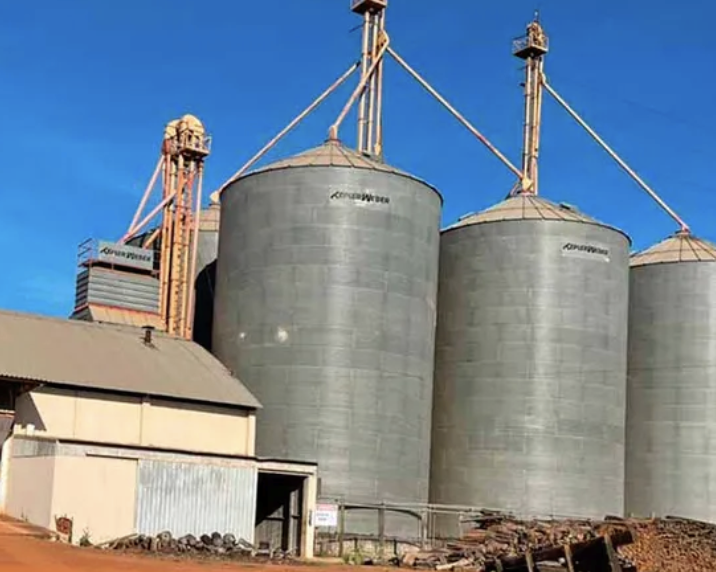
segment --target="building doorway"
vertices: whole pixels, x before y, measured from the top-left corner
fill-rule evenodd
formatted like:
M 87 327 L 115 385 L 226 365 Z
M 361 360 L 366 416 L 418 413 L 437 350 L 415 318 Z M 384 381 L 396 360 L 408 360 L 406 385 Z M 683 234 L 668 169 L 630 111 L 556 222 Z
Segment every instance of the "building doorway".
M 266 548 L 272 550 L 280 550 L 296 556 L 303 556 L 302 551 L 305 529 L 305 491 L 307 479 L 306 475 L 287 474 L 259 471 L 258 478 L 255 543 L 260 548 Z

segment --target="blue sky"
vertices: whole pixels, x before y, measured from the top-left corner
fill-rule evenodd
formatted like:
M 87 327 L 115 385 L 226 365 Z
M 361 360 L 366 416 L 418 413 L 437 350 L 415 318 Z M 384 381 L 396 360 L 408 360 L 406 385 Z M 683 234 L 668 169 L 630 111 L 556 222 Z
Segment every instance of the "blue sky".
M 87 237 L 118 239 L 131 218 L 157 159 L 164 124 L 189 111 L 202 119 L 213 137 L 213 152 L 207 162 L 206 189 L 216 188 L 357 58 L 359 48 L 358 17 L 350 12 L 348 0 L 274 0 L 248 1 L 126 0 L 120 3 L 91 0 L 5 2 L 0 10 L 0 105 L 2 109 L 0 242 L 5 260 L 0 287 L 0 307 L 65 316 L 72 310 L 77 245 Z M 552 84 L 704 238 L 716 239 L 712 221 L 716 205 L 715 185 L 707 170 L 714 152 L 713 63 L 709 57 L 716 4 L 700 0 L 575 2 L 564 0 L 515 0 L 489 3 L 472 0 L 390 0 L 387 24 L 395 48 L 515 162 L 519 162 L 522 114 L 520 62 L 510 55 L 511 39 L 521 33 L 538 5 L 552 45 L 545 67 Z M 514 182 L 511 174 L 392 61 L 386 67 L 385 152 L 388 162 L 421 176 L 440 188 L 445 197 L 444 222 L 500 201 Z M 675 231 L 675 224 L 639 189 L 553 101 L 545 101 L 540 190 L 545 197 L 574 204 L 593 216 L 627 230 L 639 249 Z M 269 161 L 320 144 L 351 90 L 345 86 L 265 159 Z M 353 146 L 355 138 L 352 121 L 341 134 Z

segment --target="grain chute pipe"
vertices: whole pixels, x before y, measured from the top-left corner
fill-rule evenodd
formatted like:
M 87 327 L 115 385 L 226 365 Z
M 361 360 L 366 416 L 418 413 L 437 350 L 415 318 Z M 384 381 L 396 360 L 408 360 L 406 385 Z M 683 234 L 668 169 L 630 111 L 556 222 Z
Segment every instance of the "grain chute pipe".
M 370 12 L 366 11 L 364 17 L 362 43 L 361 70 L 361 79 L 367 75 L 370 55 L 369 46 L 370 24 Z M 366 100 L 366 94 L 364 90 L 361 96 L 359 104 L 358 135 L 358 149 L 363 151 L 365 144 Z
M 198 173 L 197 188 L 192 233 L 190 265 L 186 272 L 187 294 L 185 306 L 185 313 L 186 319 L 184 326 L 183 337 L 191 340 L 193 336 L 193 326 L 196 302 L 195 295 L 195 284 L 197 272 L 197 266 L 200 234 L 203 178 L 203 164 L 197 165 Z
M 368 94 L 368 109 L 366 125 L 366 129 L 367 151 L 372 154 L 374 150 L 375 111 L 377 80 L 378 73 L 383 62 L 384 50 L 379 49 L 380 38 L 378 14 L 372 18 L 371 26 L 372 30 L 371 37 L 371 58 L 377 57 L 379 61 L 374 68 L 367 84 L 367 89 L 363 91 Z M 385 36 L 384 31 L 381 35 Z
M 127 231 L 128 233 L 136 226 L 149 198 L 163 167 L 165 158 L 163 154 L 158 161 L 155 170 L 145 191 L 138 207 Z
M 531 184 L 526 178 L 522 171 L 514 165 L 479 131 L 456 109 L 441 95 L 406 62 L 392 48 L 388 47 L 388 53 L 427 91 L 440 103 L 465 127 L 495 155 L 509 170 L 519 178 L 522 183 L 523 188 L 528 188 Z
M 176 197 L 176 191 L 174 191 L 159 203 L 142 221 L 137 224 L 124 235 L 120 241 L 120 243 L 125 243 L 137 233 L 141 230 L 164 208 Z
M 378 66 L 382 60 L 385 53 L 389 48 L 389 39 L 386 33 L 385 42 L 372 63 L 366 75 L 361 80 L 346 104 L 336 120 L 329 130 L 329 139 L 334 140 L 338 140 L 338 132 L 342 123 L 356 100 L 366 88 L 368 81 L 372 79 Z
M 373 147 L 370 152 L 382 158 L 383 154 L 382 148 L 383 146 L 383 96 L 383 68 L 386 61 L 382 60 L 376 71 L 376 91 L 375 114 L 375 139 L 373 142 Z M 385 21 L 386 15 L 383 11 L 379 17 L 379 34 L 385 34 Z
M 679 216 L 676 212 L 663 201 L 653 189 L 643 181 L 639 175 L 624 162 L 609 146 L 569 105 L 551 86 L 543 75 L 542 84 L 545 89 L 567 112 L 608 154 L 655 202 L 672 218 L 679 224 L 681 232 L 690 232 L 689 226 Z
M 329 96 L 348 79 L 353 72 L 360 66 L 360 62 L 356 62 L 339 78 L 271 140 L 231 177 L 216 191 L 211 196 L 212 202 L 218 203 L 221 195 L 228 186 L 240 177 L 269 151 L 289 132 L 294 128 L 307 116 L 312 112 Z
M 151 248 L 154 243 L 160 235 L 161 231 L 161 227 L 157 227 L 149 236 L 144 243 L 144 247 L 148 249 Z

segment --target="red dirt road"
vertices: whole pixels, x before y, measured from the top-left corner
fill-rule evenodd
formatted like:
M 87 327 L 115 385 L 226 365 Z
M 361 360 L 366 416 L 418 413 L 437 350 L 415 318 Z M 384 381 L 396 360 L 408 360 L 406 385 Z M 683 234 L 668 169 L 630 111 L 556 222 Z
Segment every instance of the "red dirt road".
M 316 571 L 317 567 L 198 562 L 180 561 L 103 552 L 89 548 L 79 548 L 43 539 L 43 531 L 31 527 L 25 524 L 0 518 L 0 572 L 7 572 L 193 572 L 237 572 L 242 569 L 248 572 L 305 572 Z M 356 572 L 356 567 L 341 566 L 320 566 L 320 572 Z
M 147 560 L 74 547 L 48 541 L 21 524 L 9 522 L 0 521 L 0 571 L 5 572 L 70 572 L 88 572 L 92 571 L 101 572 L 117 571 L 158 572 L 162 570 L 183 570 L 187 572 L 200 569 L 208 572 L 214 566 L 188 566 L 183 563 L 177 563 L 154 560 Z M 216 568 L 226 570 L 226 566 Z

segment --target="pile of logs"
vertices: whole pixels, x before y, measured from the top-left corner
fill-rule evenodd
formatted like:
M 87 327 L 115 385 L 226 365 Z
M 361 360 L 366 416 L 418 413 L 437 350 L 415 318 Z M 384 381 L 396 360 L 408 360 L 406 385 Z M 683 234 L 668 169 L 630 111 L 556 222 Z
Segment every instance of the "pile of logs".
M 290 554 L 270 549 L 264 545 L 257 547 L 241 538 L 237 539 L 233 534 L 221 534 L 217 532 L 202 535 L 198 537 L 190 534 L 175 538 L 168 532 L 163 532 L 155 536 L 151 536 L 135 534 L 110 541 L 96 547 L 105 549 L 138 552 L 149 552 L 167 554 L 205 555 L 238 558 L 281 559 L 289 558 Z
M 653 520 L 606 520 L 602 522 L 573 521 L 520 521 L 506 517 L 491 516 L 482 518 L 476 526 L 459 541 L 428 550 L 407 552 L 403 556 L 394 558 L 391 563 L 397 566 L 445 571 L 470 570 L 484 572 L 530 572 L 543 571 L 596 572 L 705 572 L 716 571 L 716 525 L 676 518 Z M 105 549 L 226 558 L 287 559 L 291 554 L 271 550 L 265 545 L 255 546 L 230 534 L 215 533 L 198 537 L 187 535 L 175 539 L 168 531 L 155 536 L 131 535 L 97 546 Z
M 648 572 L 705 572 L 716 571 L 716 525 L 674 517 L 648 520 L 625 520 L 613 519 L 600 522 L 572 521 L 522 521 L 494 516 L 485 518 L 459 542 L 447 544 L 444 548 L 405 554 L 396 564 L 408 567 L 435 569 L 443 571 L 463 569 L 512 572 L 535 570 L 570 570 L 568 560 L 572 560 L 572 569 L 576 571 L 610 572 L 614 570 Z
M 624 570 L 630 569 L 631 565 L 627 560 L 616 553 L 615 548 L 633 542 L 632 534 L 625 524 L 610 522 L 598 523 L 583 521 L 520 521 L 504 517 L 484 518 L 479 525 L 458 542 L 446 544 L 445 548 L 406 554 L 396 563 L 402 566 L 421 568 L 430 568 L 442 571 L 464 569 L 481 570 L 537 570 L 536 563 L 541 563 L 540 570 L 549 562 L 549 570 L 569 569 L 569 561 L 578 562 L 580 570 L 611 570 L 610 553 Z

